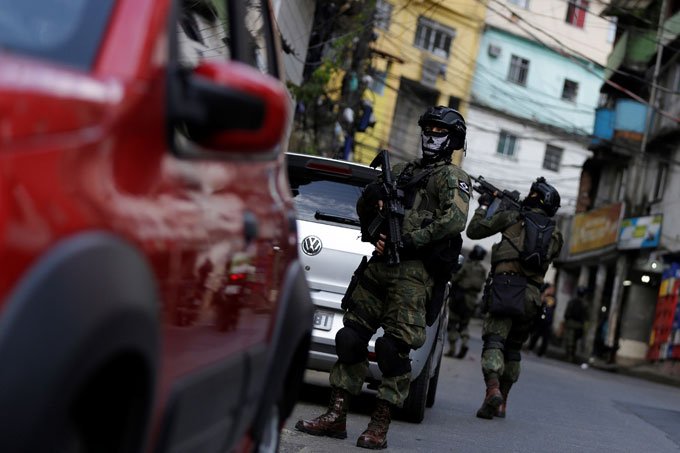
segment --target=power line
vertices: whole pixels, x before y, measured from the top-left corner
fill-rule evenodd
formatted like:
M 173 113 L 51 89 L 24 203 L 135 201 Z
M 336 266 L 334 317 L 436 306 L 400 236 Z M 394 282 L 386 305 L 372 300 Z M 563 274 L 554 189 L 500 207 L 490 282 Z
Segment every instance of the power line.
M 549 37 L 558 44 L 558 45 L 596 65 L 601 66 L 615 73 L 621 74 L 639 81 L 646 85 L 654 86 L 654 83 L 648 81 L 644 78 L 629 72 L 599 64 L 586 55 L 567 46 L 559 40 L 551 33 L 549 33 L 534 25 L 514 11 L 511 7 L 497 0 L 491 0 L 502 6 L 512 14 L 528 25 L 532 28 L 539 31 Z M 656 88 L 671 94 L 680 94 L 680 93 L 663 87 L 658 86 Z M 502 19 L 508 19 L 499 12 L 487 6 L 489 9 L 499 15 Z M 651 42 L 659 43 L 655 38 Z M 670 46 L 664 46 L 666 47 L 670 49 Z
M 496 88 L 504 94 L 511 95 L 514 99 L 521 100 L 523 99 L 531 103 L 555 109 L 577 111 L 577 108 L 563 105 L 553 105 L 536 102 L 533 98 L 524 96 L 518 93 L 511 94 L 506 91 Z M 450 53 L 450 58 L 458 59 L 463 63 L 464 67 L 473 62 L 477 61 L 478 66 L 480 66 L 477 58 L 465 52 L 462 47 L 454 47 Z M 550 113 L 556 118 L 556 123 L 565 126 L 570 127 L 575 130 L 581 130 L 580 134 L 590 134 L 578 126 L 553 112 Z M 462 73 L 467 77 L 467 81 L 470 82 L 475 78 L 482 77 L 487 78 L 482 74 L 473 73 L 471 77 L 470 74 Z M 453 65 L 447 65 L 446 72 L 447 76 L 460 77 L 458 73 L 450 74 L 453 69 Z M 394 21 L 394 23 L 407 30 L 414 31 L 413 29 L 402 23 Z M 487 71 L 494 77 L 504 82 L 506 81 L 491 71 Z M 389 30 L 383 36 L 390 42 L 392 38 L 389 35 Z M 401 48 L 412 52 L 417 51 L 413 47 Z M 463 60 L 459 54 L 462 54 L 468 57 L 468 61 Z M 528 116 L 532 116 L 537 112 L 531 111 L 527 111 Z M 580 110 L 586 113 L 594 112 L 595 106 L 590 111 Z M 597 74 L 593 74 L 599 79 L 602 77 Z M 410 62 L 419 63 L 418 61 L 410 60 Z M 552 98 L 561 100 L 561 98 L 554 97 Z M 548 92 L 543 94 L 548 96 Z M 526 106 L 521 107 L 526 108 Z
M 609 79 L 603 78 L 604 83 L 611 86 L 617 90 L 622 92 L 639 102 L 655 110 L 660 114 L 676 122 L 680 122 L 680 118 L 676 118 L 670 113 L 657 108 L 651 105 L 645 100 L 636 94 L 614 82 Z M 578 55 L 591 63 L 598 64 L 579 52 L 575 51 L 562 43 L 553 36 L 537 27 L 529 23 L 520 16 L 513 12 L 514 15 L 521 21 L 525 23 L 530 27 L 538 31 L 547 35 L 565 49 L 569 50 L 572 54 L 565 53 L 566 56 L 576 62 L 590 72 L 594 72 L 591 68 L 578 60 L 574 55 Z M 517 26 L 526 32 L 539 43 L 547 48 L 552 48 L 532 32 L 517 24 Z M 491 6 L 487 5 L 490 10 L 498 14 L 509 22 L 514 23 L 512 19 L 502 15 L 499 11 L 492 8 Z M 502 5 L 498 0 L 490 0 Z
M 594 113 L 595 106 L 588 110 L 575 107 L 543 103 L 537 101 L 530 97 L 524 96 L 518 93 L 511 94 L 506 91 L 496 87 L 496 89 L 504 94 L 509 95 L 516 99 L 523 99 L 531 103 L 544 107 L 549 107 L 561 110 L 580 111 L 584 113 Z M 451 58 L 460 60 L 465 65 L 476 60 L 475 58 L 466 53 L 462 48 L 456 47 L 451 52 Z M 503 82 L 507 81 L 492 71 L 481 65 L 477 59 L 477 67 L 486 71 L 492 76 Z M 486 77 L 482 74 L 473 73 L 471 74 L 463 72 L 462 75 L 466 76 L 466 80 L 470 82 L 475 78 Z M 461 73 L 452 73 L 453 65 L 447 65 L 446 74 L 447 77 L 456 77 L 460 78 Z M 559 123 L 571 126 L 573 129 L 578 126 L 563 118 L 559 118 Z M 458 53 L 468 56 L 468 61 L 463 60 Z M 547 93 L 543 92 L 544 95 L 559 100 L 563 99 L 551 96 Z M 414 48 L 410 47 L 402 49 L 415 52 Z M 388 34 L 383 36 L 389 41 L 392 39 Z M 407 61 L 418 64 L 418 61 L 412 60 Z M 535 113 L 531 110 L 530 114 Z

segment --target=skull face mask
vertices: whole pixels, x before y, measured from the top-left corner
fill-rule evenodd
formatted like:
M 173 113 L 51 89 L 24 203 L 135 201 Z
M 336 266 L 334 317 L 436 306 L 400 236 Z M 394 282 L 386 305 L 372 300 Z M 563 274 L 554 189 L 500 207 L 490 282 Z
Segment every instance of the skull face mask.
M 421 145 L 424 159 L 431 160 L 437 159 L 440 155 L 445 155 L 448 150 L 450 142 L 449 134 L 447 131 L 441 132 L 435 132 L 428 130 L 423 130 L 421 133 Z

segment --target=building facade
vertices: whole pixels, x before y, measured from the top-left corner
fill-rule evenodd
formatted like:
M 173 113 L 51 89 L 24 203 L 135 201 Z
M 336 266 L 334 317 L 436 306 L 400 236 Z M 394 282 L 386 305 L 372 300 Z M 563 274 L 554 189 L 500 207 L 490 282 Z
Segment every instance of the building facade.
M 579 201 L 581 167 L 593 153 L 588 148 L 593 128 L 593 122 L 604 71 L 603 63 L 613 41 L 607 37 L 612 24 L 597 15 L 596 4 L 588 11 L 576 8 L 581 2 L 550 0 L 538 2 L 489 0 L 486 22 L 477 57 L 468 118 L 469 135 L 467 156 L 463 159 L 463 168 L 473 176 L 481 175 L 500 188 L 519 192 L 523 198 L 537 177 L 543 176 L 560 191 L 562 202 L 558 215 L 562 224 L 575 213 Z M 558 305 L 556 311 L 556 323 L 560 322 L 568 299 L 575 293 L 577 281 L 557 279 L 552 268 L 546 280 L 557 284 Z M 499 236 L 465 244 L 471 246 L 477 243 L 489 250 Z
M 485 8 L 482 3 L 474 0 L 464 0 L 453 2 L 444 2 L 433 0 L 378 0 L 376 6 L 375 30 L 377 37 L 371 48 L 372 68 L 370 88 L 364 95 L 364 100 L 371 105 L 375 119 L 375 126 L 357 134 L 353 160 L 370 163 L 379 148 L 388 148 L 396 160 L 407 160 L 420 156 L 420 132 L 417 122 L 418 118 L 429 105 L 446 105 L 458 109 L 466 116 L 472 83 L 472 74 L 482 28 Z M 459 152 L 454 157 L 459 160 Z
M 585 352 L 593 358 L 624 363 L 680 357 L 680 316 L 677 312 L 677 288 L 674 284 L 680 259 L 680 224 L 676 207 L 680 202 L 679 160 L 680 114 L 680 71 L 678 35 L 680 31 L 680 2 L 672 0 L 648 0 L 632 2 L 613 0 L 602 14 L 618 21 L 615 45 L 608 57 L 590 148 L 594 155 L 584 163 L 580 184 L 582 195 L 570 225 L 568 255 L 563 259 L 560 277 L 584 283 L 591 289 L 591 313 Z

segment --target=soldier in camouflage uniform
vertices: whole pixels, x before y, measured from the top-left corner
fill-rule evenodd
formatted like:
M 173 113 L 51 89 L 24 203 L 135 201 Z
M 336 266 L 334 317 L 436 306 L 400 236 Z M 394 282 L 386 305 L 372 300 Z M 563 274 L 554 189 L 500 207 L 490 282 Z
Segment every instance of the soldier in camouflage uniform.
M 570 300 L 567 305 L 564 315 L 565 328 L 564 333 L 564 340 L 566 356 L 566 360 L 570 362 L 577 362 L 576 354 L 577 346 L 583 335 L 585 323 L 587 319 L 587 308 L 584 299 L 587 293 L 587 287 L 578 286 L 576 297 Z
M 522 210 L 510 209 L 486 212 L 494 196 L 481 195 L 479 200 L 480 206 L 476 211 L 467 229 L 467 236 L 472 239 L 479 239 L 502 233 L 502 239 L 492 247 L 490 280 L 499 275 L 499 280 L 517 280 L 516 276 L 524 277 L 526 282 L 523 292 L 519 292 L 519 305 L 524 314 L 512 316 L 487 313 L 483 323 L 483 348 L 481 365 L 486 387 L 485 399 L 476 415 L 481 418 L 491 419 L 495 416 L 505 417 L 508 394 L 513 384 L 518 380 L 520 372 L 521 348 L 528 337 L 538 316 L 541 303 L 540 289 L 543 283 L 543 279 L 551 261 L 558 255 L 563 243 L 562 235 L 555 226 L 549 242 L 548 261 L 542 264 L 539 270 L 529 270 L 520 260 L 520 252 L 526 227 L 521 213 L 532 212 L 549 217 L 553 217 L 560 205 L 560 197 L 554 187 L 546 183 L 544 178 L 540 178 L 532 184 L 529 194 L 522 202 Z M 510 296 L 511 291 L 506 291 L 506 295 L 498 294 L 496 289 L 486 286 L 483 302 L 487 309 L 498 300 Z
M 422 251 L 435 244 L 460 238 L 460 233 L 464 230 L 468 211 L 470 179 L 464 171 L 450 162 L 453 151 L 464 147 L 466 126 L 462 114 L 452 109 L 440 106 L 427 109 L 420 119 L 423 158 L 395 165 L 392 172 L 399 187 L 404 190 L 403 248 L 399 251 L 401 262 L 396 267 L 386 264 L 384 234 L 374 241 L 375 251 L 356 287 L 350 296 L 350 303 L 343 319 L 344 327 L 336 334 L 336 350 L 338 358 L 330 373 L 331 399 L 327 411 L 315 419 L 298 421 L 295 428 L 309 434 L 346 438 L 346 416 L 349 395 L 359 395 L 368 372 L 368 342 L 380 326 L 384 329 L 384 335 L 376 341 L 375 350 L 377 363 L 382 373 L 382 379 L 378 390 L 376 407 L 367 428 L 357 440 L 357 446 L 373 449 L 381 449 L 387 446 L 386 436 L 391 418 L 391 407 L 401 407 L 409 393 L 411 369 L 409 352 L 422 346 L 426 339 L 426 305 L 433 291 L 433 279 L 424 266 Z M 380 184 L 372 183 L 367 186 L 357 204 L 357 211 L 362 223 L 382 209 L 384 198 Z
M 479 294 L 486 280 L 487 271 L 481 263 L 486 255 L 486 249 L 476 244 L 459 271 L 455 273 L 451 281 L 451 286 L 449 306 L 449 313 L 448 334 L 450 346 L 447 356 L 463 359 L 468 351 L 469 332 L 468 327 L 470 319 L 476 308 Z M 461 342 L 461 346 L 457 355 L 455 354 L 456 344 L 459 338 Z

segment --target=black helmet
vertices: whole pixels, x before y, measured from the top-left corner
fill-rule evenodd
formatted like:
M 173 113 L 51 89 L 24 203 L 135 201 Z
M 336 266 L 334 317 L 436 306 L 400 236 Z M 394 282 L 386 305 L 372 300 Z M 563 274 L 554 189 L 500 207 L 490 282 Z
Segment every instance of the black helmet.
M 448 156 L 455 150 L 463 148 L 465 144 L 466 128 L 465 122 L 463 116 L 457 111 L 451 108 L 442 106 L 428 108 L 419 118 L 418 125 L 423 129 L 428 126 L 436 126 L 444 128 L 448 130 L 447 140 L 438 148 L 426 147 L 425 141 L 423 141 L 423 152 L 426 157 L 434 157 L 435 155 Z
M 561 199 L 557 190 L 551 185 L 547 183 L 544 177 L 539 177 L 531 186 L 529 193 L 522 203 L 525 205 L 531 207 L 536 207 L 541 209 L 550 217 L 554 216 L 560 206 Z
M 468 256 L 471 260 L 476 260 L 480 261 L 483 260 L 487 252 L 486 251 L 483 247 L 479 245 L 475 245 L 471 251 L 470 252 Z

